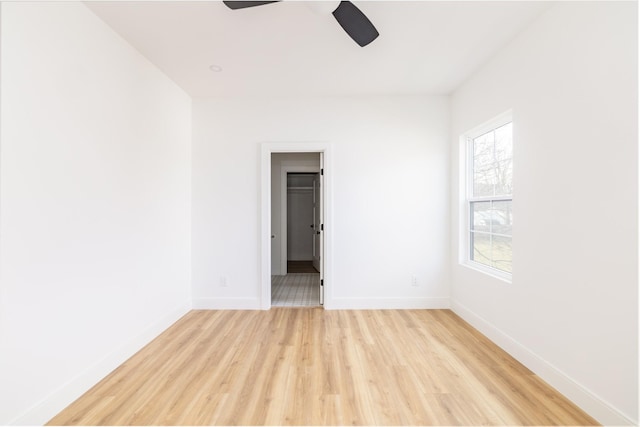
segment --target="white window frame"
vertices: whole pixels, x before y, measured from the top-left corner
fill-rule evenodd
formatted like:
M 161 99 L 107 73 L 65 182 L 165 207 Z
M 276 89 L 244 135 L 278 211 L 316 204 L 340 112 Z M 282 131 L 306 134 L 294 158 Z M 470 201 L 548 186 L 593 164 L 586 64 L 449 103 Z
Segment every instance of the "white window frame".
M 513 193 L 509 196 L 491 196 L 473 197 L 473 140 L 478 137 L 493 130 L 497 129 L 509 123 L 513 123 L 513 116 L 512 111 L 508 111 L 465 133 L 461 136 L 461 144 L 465 154 L 464 169 L 462 172 L 462 177 L 465 183 L 464 194 L 464 201 L 462 205 L 461 242 L 461 246 L 463 253 L 461 258 L 462 264 L 468 267 L 499 279 L 506 282 L 511 283 L 512 279 L 512 273 L 497 269 L 478 262 L 471 259 L 471 204 L 475 202 L 491 201 L 495 202 L 502 201 L 509 201 L 513 202 Z M 491 235 L 499 235 L 496 232 Z

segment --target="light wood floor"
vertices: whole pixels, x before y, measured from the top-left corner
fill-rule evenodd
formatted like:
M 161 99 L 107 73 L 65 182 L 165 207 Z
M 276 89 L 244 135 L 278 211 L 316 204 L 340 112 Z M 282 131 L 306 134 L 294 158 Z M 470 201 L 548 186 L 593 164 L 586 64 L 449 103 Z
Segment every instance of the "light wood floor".
M 268 311 L 192 311 L 79 399 L 50 421 L 50 425 L 435 425 L 594 425 L 593 420 L 521 365 L 448 310 L 325 311 L 318 308 L 279 308 Z

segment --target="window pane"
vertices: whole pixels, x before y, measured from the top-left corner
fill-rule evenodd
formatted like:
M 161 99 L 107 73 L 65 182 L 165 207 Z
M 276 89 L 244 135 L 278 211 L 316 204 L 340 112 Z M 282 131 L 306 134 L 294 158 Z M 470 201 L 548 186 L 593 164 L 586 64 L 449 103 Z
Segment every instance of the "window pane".
M 509 159 L 513 157 L 512 148 L 512 123 L 509 123 L 495 130 L 495 159 L 498 161 L 505 159 Z
M 492 243 L 492 248 L 491 250 L 493 258 L 492 266 L 497 269 L 511 273 L 512 269 L 512 239 L 509 237 L 505 237 L 493 236 Z
M 495 139 L 494 162 L 493 166 L 495 175 L 496 186 L 495 191 L 495 195 L 505 195 L 512 194 L 512 174 L 513 168 L 512 161 L 513 157 L 512 148 L 512 124 L 510 123 L 495 130 Z
M 499 196 L 504 195 L 511 195 L 513 192 L 513 165 L 512 159 L 506 159 L 495 163 L 493 169 L 495 185 L 495 195 Z
M 490 267 L 492 266 L 491 257 L 491 240 L 490 235 L 482 233 L 477 233 L 471 232 L 471 241 L 472 245 L 471 258 L 474 261 L 481 263 Z
M 492 204 L 493 209 L 492 210 L 491 223 L 492 225 L 491 232 L 511 236 L 512 232 L 512 201 L 497 201 Z
M 473 139 L 473 149 L 474 163 L 478 165 L 490 165 L 494 160 L 494 132 L 492 131 L 477 137 Z
M 494 132 L 490 132 L 473 139 L 473 196 L 490 196 L 494 195 L 494 189 L 496 182 L 494 170 Z
M 471 202 L 471 222 L 472 230 L 477 231 L 491 232 L 490 226 L 491 224 L 491 202 Z
M 496 177 L 493 165 L 483 167 L 478 167 L 474 168 L 473 177 L 473 196 L 477 197 L 488 196 L 493 196 L 495 191 L 496 183 Z

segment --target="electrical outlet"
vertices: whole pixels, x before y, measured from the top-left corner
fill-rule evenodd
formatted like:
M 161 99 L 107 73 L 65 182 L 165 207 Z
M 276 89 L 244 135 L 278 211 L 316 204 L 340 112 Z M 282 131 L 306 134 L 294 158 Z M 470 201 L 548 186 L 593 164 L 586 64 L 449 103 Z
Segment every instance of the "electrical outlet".
M 417 277 L 414 275 L 412 275 L 411 280 L 411 286 L 416 287 L 418 286 Z
M 220 276 L 220 287 L 227 287 L 228 285 L 228 280 L 227 276 Z

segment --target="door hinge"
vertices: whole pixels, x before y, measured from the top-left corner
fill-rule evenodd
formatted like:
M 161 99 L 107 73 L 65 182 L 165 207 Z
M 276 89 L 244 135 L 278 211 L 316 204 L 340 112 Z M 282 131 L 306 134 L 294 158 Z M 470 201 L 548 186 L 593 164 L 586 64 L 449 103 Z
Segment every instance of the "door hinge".
M 320 230 L 323 231 L 324 231 L 324 224 L 321 224 L 320 226 Z
M 321 279 L 320 284 L 320 286 L 324 286 L 324 284 L 323 281 L 324 283 L 323 279 Z
M 324 175 L 324 169 L 321 169 L 321 175 Z

